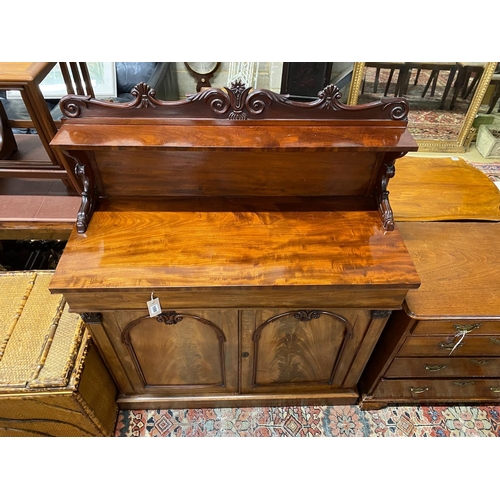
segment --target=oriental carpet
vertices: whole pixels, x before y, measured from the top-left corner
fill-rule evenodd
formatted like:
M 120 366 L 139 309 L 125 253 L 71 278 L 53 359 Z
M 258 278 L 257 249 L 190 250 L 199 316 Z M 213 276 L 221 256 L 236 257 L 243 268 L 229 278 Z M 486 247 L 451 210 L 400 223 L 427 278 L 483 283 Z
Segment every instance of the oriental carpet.
M 114 436 L 121 437 L 500 437 L 500 406 L 412 406 L 390 407 L 374 411 L 363 411 L 357 406 L 308 406 L 295 407 L 228 408 L 206 409 L 156 410 L 120 411 Z

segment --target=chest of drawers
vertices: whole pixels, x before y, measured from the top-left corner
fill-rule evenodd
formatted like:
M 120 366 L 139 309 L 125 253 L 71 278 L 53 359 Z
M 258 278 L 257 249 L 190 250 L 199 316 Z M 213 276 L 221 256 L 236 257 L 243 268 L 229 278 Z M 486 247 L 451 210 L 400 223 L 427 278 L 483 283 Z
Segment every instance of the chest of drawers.
M 496 223 L 458 222 L 435 223 L 429 222 L 405 222 L 398 225 L 422 282 L 421 287 L 408 293 L 403 310 L 393 313 L 369 362 L 360 382 L 363 408 L 368 409 L 381 407 L 391 403 L 474 403 L 497 402 L 500 398 L 500 262 L 497 257 L 500 240 L 500 225 Z

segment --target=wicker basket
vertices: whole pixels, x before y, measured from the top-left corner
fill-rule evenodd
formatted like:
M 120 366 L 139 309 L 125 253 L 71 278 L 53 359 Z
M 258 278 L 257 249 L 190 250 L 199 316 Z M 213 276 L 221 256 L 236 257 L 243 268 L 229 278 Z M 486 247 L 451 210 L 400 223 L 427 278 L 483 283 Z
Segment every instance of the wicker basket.
M 0 436 L 109 436 L 113 434 L 118 410 L 116 403 L 116 387 L 91 340 L 89 333 L 79 316 L 68 312 L 68 307 L 62 295 L 51 295 L 48 288 L 53 272 L 48 271 L 0 273 Z

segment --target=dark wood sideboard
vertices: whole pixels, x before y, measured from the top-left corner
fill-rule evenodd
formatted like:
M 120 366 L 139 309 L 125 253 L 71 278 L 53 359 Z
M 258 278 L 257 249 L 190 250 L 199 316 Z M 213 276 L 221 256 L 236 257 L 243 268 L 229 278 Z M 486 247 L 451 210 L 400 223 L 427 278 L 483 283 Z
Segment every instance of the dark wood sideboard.
M 66 118 L 50 146 L 77 161 L 77 172 L 84 186 L 78 219 L 50 285 L 51 292 L 64 294 L 72 310 L 82 315 L 119 388 L 118 404 L 123 408 L 168 408 L 302 404 L 354 404 L 359 400 L 358 380 L 392 311 L 399 310 L 408 291 L 419 287 L 419 278 L 394 220 L 387 189 L 397 159 L 418 148 L 406 127 L 408 106 L 404 99 L 389 99 L 357 107 L 340 104 L 338 88 L 329 85 L 313 102 L 299 103 L 269 91 L 247 89 L 237 81 L 230 88 L 205 90 L 182 101 L 159 101 L 148 86 L 140 83 L 133 91 L 134 101 L 122 105 L 69 95 L 60 102 Z M 160 299 L 162 314 L 150 317 L 146 303 L 155 297 Z

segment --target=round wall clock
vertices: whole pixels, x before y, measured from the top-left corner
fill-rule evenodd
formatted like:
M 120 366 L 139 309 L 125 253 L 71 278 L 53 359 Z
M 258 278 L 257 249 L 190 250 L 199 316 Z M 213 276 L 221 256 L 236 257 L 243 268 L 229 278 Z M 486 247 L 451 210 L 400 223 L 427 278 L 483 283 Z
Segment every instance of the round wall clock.
M 185 65 L 190 73 L 194 76 L 197 81 L 196 90 L 198 93 L 202 87 L 211 87 L 210 80 L 219 67 L 221 63 L 219 62 L 184 62 Z

